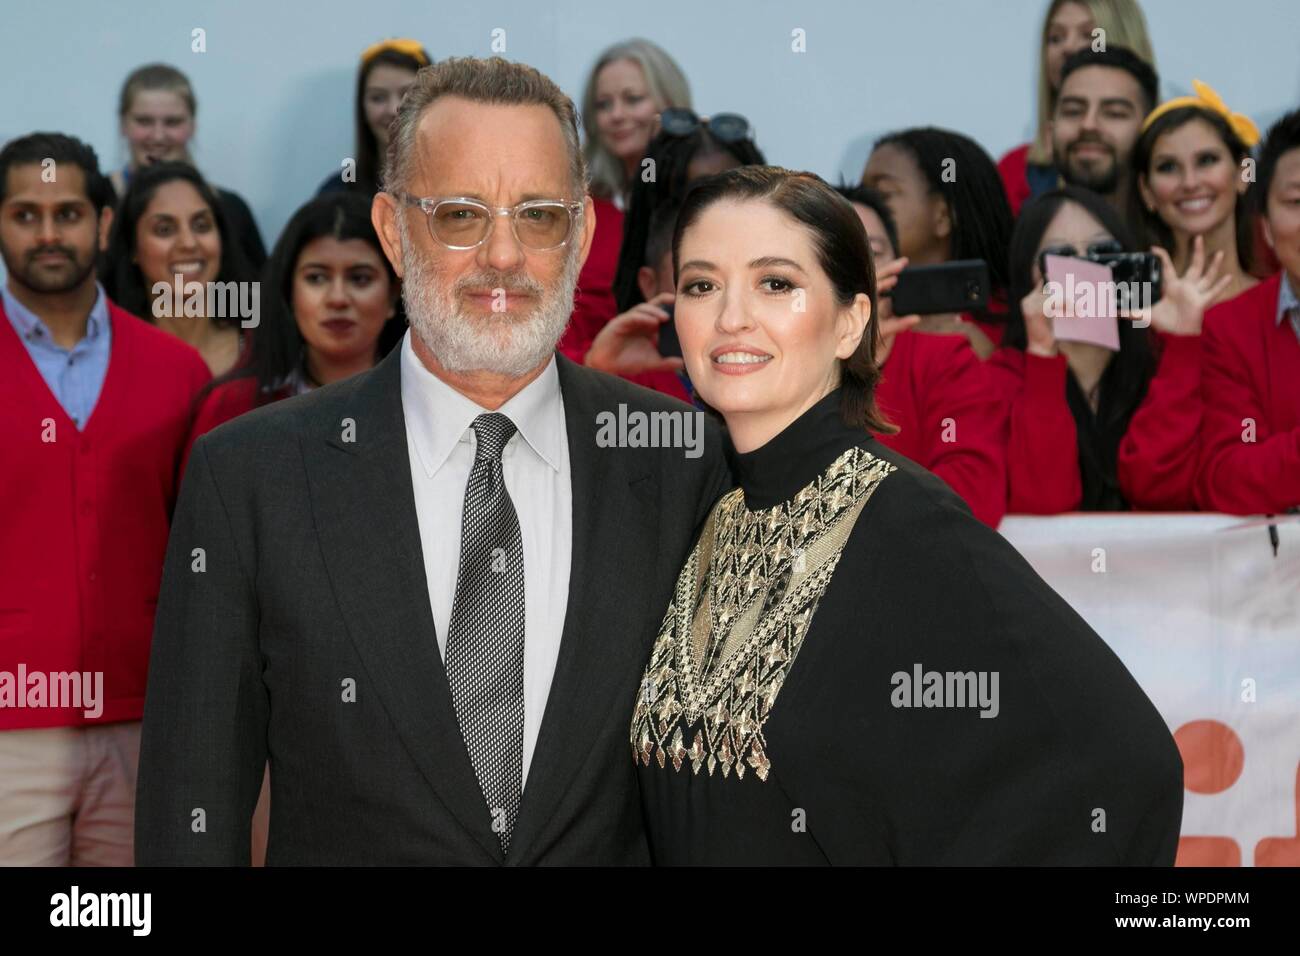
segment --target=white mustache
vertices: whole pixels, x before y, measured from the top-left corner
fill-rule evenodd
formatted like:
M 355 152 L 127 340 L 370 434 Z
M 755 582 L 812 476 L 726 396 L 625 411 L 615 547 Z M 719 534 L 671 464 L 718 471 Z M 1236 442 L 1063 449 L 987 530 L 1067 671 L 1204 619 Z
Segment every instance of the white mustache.
M 539 283 L 519 280 L 509 283 L 502 281 L 499 277 L 491 279 L 476 277 L 463 278 L 456 283 L 455 291 L 458 295 L 473 289 L 501 290 L 508 294 L 526 294 L 534 296 L 541 296 L 546 289 Z

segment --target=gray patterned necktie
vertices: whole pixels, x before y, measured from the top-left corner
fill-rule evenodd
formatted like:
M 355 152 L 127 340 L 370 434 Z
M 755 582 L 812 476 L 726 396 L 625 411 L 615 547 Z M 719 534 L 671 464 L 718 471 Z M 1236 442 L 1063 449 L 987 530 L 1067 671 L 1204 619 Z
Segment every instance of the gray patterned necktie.
M 517 429 L 503 413 L 480 414 L 471 426 L 476 436 L 476 453 L 465 491 L 458 576 L 445 652 L 445 666 L 462 734 L 504 854 L 509 843 L 521 800 L 524 699 L 525 590 L 521 532 L 516 512 L 504 483 L 501 456 L 505 445 Z

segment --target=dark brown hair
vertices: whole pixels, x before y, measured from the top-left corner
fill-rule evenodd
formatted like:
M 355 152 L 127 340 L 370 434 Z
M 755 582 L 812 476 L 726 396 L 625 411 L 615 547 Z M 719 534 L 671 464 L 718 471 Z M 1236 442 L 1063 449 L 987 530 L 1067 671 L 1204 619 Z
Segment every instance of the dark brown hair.
M 875 357 L 879 329 L 875 272 L 868 237 L 860 219 L 850 202 L 816 174 L 771 166 L 753 165 L 739 167 L 699 180 L 687 194 L 677 219 L 672 244 L 674 277 L 678 274 L 679 252 L 683 235 L 710 206 L 722 201 L 763 201 L 778 209 L 809 231 L 820 267 L 830 280 L 836 303 L 841 308 L 849 307 L 859 293 L 869 296 L 872 312 L 860 343 L 852 355 L 841 362 L 841 413 L 846 424 L 886 435 L 898 431 L 877 408 L 874 392 L 881 373 Z
M 1250 156 L 1250 150 L 1222 117 L 1212 111 L 1195 106 L 1186 106 L 1173 109 L 1157 118 L 1137 139 L 1131 154 L 1131 169 L 1148 184 L 1152 174 L 1151 165 L 1156 144 L 1160 137 L 1176 130 L 1194 120 L 1203 120 L 1214 130 L 1237 167 L 1237 176 L 1242 175 L 1242 162 Z M 1131 188 L 1128 200 L 1128 221 L 1136 227 L 1138 241 L 1142 249 L 1158 244 L 1172 253 L 1174 249 L 1174 235 L 1167 223 L 1145 205 L 1139 188 Z M 1249 191 L 1237 195 L 1234 210 L 1234 232 L 1238 259 L 1246 273 L 1252 271 L 1255 222 L 1253 198 Z
M 427 52 L 422 50 L 419 56 L 395 49 L 387 48 L 378 51 L 363 61 L 358 71 L 354 101 L 354 113 L 356 168 L 356 182 L 369 193 L 377 192 L 379 188 L 383 159 L 379 152 L 378 141 L 366 117 L 365 94 L 369 76 L 377 66 L 384 65 L 390 66 L 417 74 L 421 68 L 430 65 L 431 60 Z

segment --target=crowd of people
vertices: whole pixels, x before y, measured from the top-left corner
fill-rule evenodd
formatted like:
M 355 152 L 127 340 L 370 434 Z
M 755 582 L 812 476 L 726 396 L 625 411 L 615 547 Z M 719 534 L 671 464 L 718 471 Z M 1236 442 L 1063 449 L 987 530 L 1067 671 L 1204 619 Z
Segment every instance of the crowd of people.
M 923 125 L 888 133 L 875 143 L 858 181 L 835 187 L 862 220 L 880 298 L 875 316 L 879 441 L 943 479 L 981 521 L 995 529 L 1005 514 L 1141 510 L 1279 514 L 1300 506 L 1300 111 L 1288 112 L 1265 133 L 1195 77 L 1194 94 L 1162 101 L 1153 47 L 1138 0 L 1052 0 L 1043 18 L 1035 138 L 997 160 L 964 134 Z M 268 252 L 246 201 L 197 170 L 187 147 L 196 130 L 198 97 L 183 72 L 161 63 L 142 66 L 124 80 L 117 114 L 130 159 L 107 173 L 93 150 L 71 133 L 31 132 L 0 149 L 0 248 L 8 274 L 0 309 L 0 437 L 7 447 L 3 526 L 9 545 L 0 559 L 1 666 L 103 672 L 109 690 L 94 721 L 77 708 L 0 709 L 0 861 L 118 863 L 129 858 L 130 803 L 154 616 L 171 517 L 195 440 L 228 420 L 374 368 L 407 334 L 401 279 L 373 222 L 372 203 L 391 184 L 384 166 L 399 105 L 421 70 L 436 62 L 417 40 L 378 42 L 362 53 L 355 90 L 355 151 L 295 213 Z M 741 112 L 696 113 L 685 72 L 663 48 L 639 38 L 613 45 L 597 58 L 579 101 L 594 229 L 559 352 L 572 361 L 704 407 L 682 356 L 662 347 L 680 295 L 673 254 L 679 215 L 694 189 L 719 172 L 769 162 Z M 1149 253 L 1159 264 L 1159 299 L 1116 315 L 1114 344 L 1070 339 L 1045 288 L 1047 255 L 1095 261 L 1121 253 Z M 977 260 L 988 268 L 988 299 L 966 311 L 895 316 L 888 296 L 909 268 Z M 183 294 L 195 283 L 202 289 L 256 289 L 257 321 L 223 299 Z

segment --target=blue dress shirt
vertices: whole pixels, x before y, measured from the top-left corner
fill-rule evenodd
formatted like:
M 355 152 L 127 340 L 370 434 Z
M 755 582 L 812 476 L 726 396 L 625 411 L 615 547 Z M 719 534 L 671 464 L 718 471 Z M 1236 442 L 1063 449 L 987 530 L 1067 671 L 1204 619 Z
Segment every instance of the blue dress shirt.
M 97 296 L 89 314 L 85 336 L 70 349 L 60 346 L 45 323 L 12 295 L 7 285 L 0 288 L 5 313 L 51 392 L 79 430 L 84 430 L 98 400 L 106 375 L 111 352 L 111 329 L 106 296 L 102 287 L 96 283 Z

